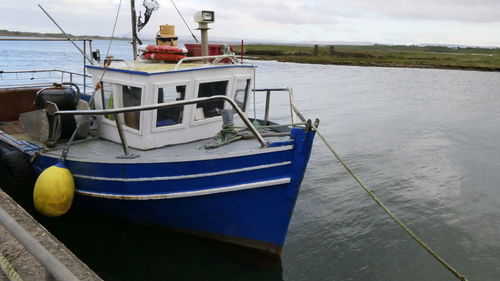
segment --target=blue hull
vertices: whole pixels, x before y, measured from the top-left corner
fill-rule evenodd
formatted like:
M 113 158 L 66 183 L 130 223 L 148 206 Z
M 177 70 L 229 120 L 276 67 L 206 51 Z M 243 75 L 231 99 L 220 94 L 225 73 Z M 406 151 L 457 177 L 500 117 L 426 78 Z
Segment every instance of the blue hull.
M 180 162 L 144 163 L 121 163 L 100 163 L 66 160 L 66 165 L 74 175 L 77 191 L 74 206 L 141 224 L 156 225 L 259 249 L 278 256 L 284 243 L 290 220 L 310 154 L 314 135 L 313 131 L 306 132 L 296 127 L 292 132 L 293 141 L 282 143 L 270 143 L 271 152 L 262 149 L 262 153 L 252 153 L 232 157 Z M 56 163 L 57 159 L 42 154 L 34 163 L 35 170 L 40 171 Z

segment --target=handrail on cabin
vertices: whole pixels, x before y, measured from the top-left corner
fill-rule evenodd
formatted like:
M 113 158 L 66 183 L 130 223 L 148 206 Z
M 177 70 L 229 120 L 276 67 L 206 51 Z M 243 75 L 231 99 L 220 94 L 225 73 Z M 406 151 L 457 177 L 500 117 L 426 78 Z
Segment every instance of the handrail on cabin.
M 252 123 L 244 113 L 234 101 L 226 96 L 219 95 L 215 95 L 210 97 L 200 98 L 164 103 L 148 105 L 127 107 L 114 109 L 94 110 L 75 110 L 57 111 L 51 114 L 52 116 L 65 115 L 103 115 L 112 114 L 116 116 L 121 113 L 152 110 L 170 107 L 194 104 L 204 102 L 216 100 L 226 100 L 233 108 L 248 128 L 260 143 L 262 148 L 267 147 L 267 144 L 261 135 L 253 125 Z M 121 122 L 118 119 L 117 126 L 124 152 L 127 157 L 129 155 L 127 142 L 126 141 Z
M 299 115 L 300 113 L 297 112 L 293 109 L 296 109 L 294 96 L 292 88 L 266 88 L 262 89 L 256 89 L 253 91 L 258 92 L 266 92 L 266 101 L 265 105 L 264 122 L 267 123 L 269 119 L 270 102 L 270 98 L 271 92 L 276 92 L 274 91 L 283 92 L 287 92 L 289 96 L 290 107 L 290 111 L 291 123 L 295 123 L 294 120 L 294 116 L 296 116 L 300 119 L 301 119 Z M 304 120 L 301 121 L 305 122 Z
M 178 61 L 174 69 L 174 70 L 178 70 L 178 69 L 184 61 L 195 61 L 211 59 L 216 59 L 220 60 L 225 58 L 229 58 L 236 59 L 237 61 L 237 57 L 234 55 L 211 55 L 207 56 L 203 56 L 189 57 L 185 57 Z

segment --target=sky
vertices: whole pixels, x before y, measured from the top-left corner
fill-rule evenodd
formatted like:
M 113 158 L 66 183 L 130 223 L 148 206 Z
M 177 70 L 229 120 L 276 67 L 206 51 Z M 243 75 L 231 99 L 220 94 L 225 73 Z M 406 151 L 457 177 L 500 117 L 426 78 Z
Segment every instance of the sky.
M 330 42 L 363 42 L 387 44 L 450 44 L 500 47 L 500 0 L 305 0 L 174 0 L 189 25 L 198 36 L 193 18 L 194 13 L 199 10 L 214 10 L 216 20 L 210 27 L 209 37 L 217 38 L 229 38 L 237 40 L 317 43 Z M 58 29 L 36 5 L 41 4 L 66 32 L 77 35 L 92 35 L 111 36 L 114 21 L 120 6 L 119 15 L 115 35 L 120 36 L 130 35 L 130 0 L 122 0 L 121 6 L 119 0 L 0 0 L 0 28 L 15 31 L 26 31 L 58 33 Z M 157 0 L 161 8 L 153 14 L 149 23 L 141 32 L 140 37 L 153 39 L 161 24 L 176 24 L 176 33 L 180 36 L 189 36 L 189 32 L 173 6 L 171 0 Z M 143 12 L 142 0 L 136 0 L 136 9 Z

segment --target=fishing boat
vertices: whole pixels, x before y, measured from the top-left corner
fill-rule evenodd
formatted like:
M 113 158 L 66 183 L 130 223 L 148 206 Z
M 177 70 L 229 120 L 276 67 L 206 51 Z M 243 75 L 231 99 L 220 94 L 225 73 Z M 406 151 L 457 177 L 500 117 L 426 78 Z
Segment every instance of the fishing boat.
M 176 49 L 161 47 L 145 47 L 143 58 L 128 62 L 108 57 L 99 63 L 93 58 L 88 59 L 86 70 L 91 74 L 95 88 L 90 94 L 83 94 L 75 82 L 65 82 L 46 87 L 28 85 L 0 89 L 0 112 L 9 107 L 9 116 L 0 116 L 0 149 L 4 162 L 15 176 L 22 177 L 28 173 L 26 165 L 39 176 L 35 190 L 45 173 L 54 166 L 69 170 L 75 186 L 72 208 L 119 218 L 138 224 L 153 225 L 256 249 L 276 256 L 280 255 L 310 155 L 315 134 L 310 121 L 302 116 L 294 103 L 293 92 L 290 88 L 254 89 L 256 66 L 244 62 L 231 53 L 213 55 L 208 53 L 207 25 L 214 22 L 214 11 L 201 11 L 194 17 L 202 32 L 201 56 L 191 56 Z M 288 94 L 290 121 L 285 124 L 278 124 L 269 120 L 271 94 Z M 43 180 L 51 189 L 62 176 L 52 176 Z M 256 95 L 263 95 L 266 101 L 261 104 L 253 102 Z M 252 110 L 263 113 L 263 118 L 249 117 Z M 154 55 L 169 52 L 172 56 Z M 15 98 L 15 105 L 6 100 Z

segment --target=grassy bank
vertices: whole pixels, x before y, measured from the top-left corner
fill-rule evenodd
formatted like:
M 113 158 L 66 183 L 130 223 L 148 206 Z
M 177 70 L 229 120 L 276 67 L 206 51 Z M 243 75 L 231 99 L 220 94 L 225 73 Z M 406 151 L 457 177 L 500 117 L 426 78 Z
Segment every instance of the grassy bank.
M 454 48 L 435 46 L 422 47 L 416 46 L 392 46 L 386 45 L 352 46 L 345 45 L 333 46 L 319 46 L 317 55 L 314 54 L 314 46 L 262 45 L 247 45 L 245 48 L 245 54 L 258 59 L 275 60 L 286 62 L 321 64 L 394 67 L 430 68 L 453 69 L 480 70 L 485 71 L 500 71 L 500 49 L 478 48 Z

